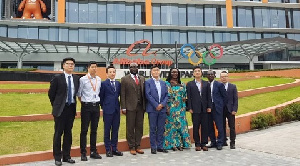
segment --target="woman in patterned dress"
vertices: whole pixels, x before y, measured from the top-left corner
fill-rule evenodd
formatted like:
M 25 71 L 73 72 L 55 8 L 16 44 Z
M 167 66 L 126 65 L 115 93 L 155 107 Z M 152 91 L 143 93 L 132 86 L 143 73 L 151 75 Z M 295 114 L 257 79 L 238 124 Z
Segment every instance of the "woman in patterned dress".
M 186 102 L 185 104 L 186 96 L 186 87 L 184 83 L 181 83 L 180 78 L 180 74 L 179 70 L 175 68 L 171 68 L 168 76 L 166 82 L 168 88 L 168 92 L 169 98 L 167 108 L 167 117 L 165 125 L 164 140 L 164 149 L 171 149 L 175 151 L 178 150 L 182 151 L 184 149 L 182 148 L 187 148 L 191 146 L 191 142 L 190 137 L 188 130 L 188 126 L 186 118 Z

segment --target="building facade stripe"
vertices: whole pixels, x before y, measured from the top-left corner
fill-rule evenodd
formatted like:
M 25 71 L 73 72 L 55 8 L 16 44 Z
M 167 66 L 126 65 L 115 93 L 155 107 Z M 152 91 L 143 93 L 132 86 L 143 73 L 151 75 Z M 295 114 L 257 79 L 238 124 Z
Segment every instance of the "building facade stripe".
M 65 23 L 65 14 L 66 4 L 65 0 L 58 0 L 58 23 Z

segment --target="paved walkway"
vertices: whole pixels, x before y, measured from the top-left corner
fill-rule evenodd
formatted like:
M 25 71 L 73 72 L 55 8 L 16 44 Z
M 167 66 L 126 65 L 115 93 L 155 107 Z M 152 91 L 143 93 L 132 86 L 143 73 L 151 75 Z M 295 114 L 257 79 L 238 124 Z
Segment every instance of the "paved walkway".
M 150 149 L 145 149 L 145 154 L 133 156 L 126 152 L 125 151 L 124 156 L 120 157 L 107 158 L 102 155 L 103 159 L 97 160 L 90 159 L 86 162 L 81 162 L 79 157 L 75 158 L 76 162 L 73 166 L 80 165 L 118 165 L 122 166 L 133 165 L 151 166 L 160 165 L 190 165 L 194 164 L 205 165 L 205 164 L 212 165 L 225 165 L 232 166 L 230 165 L 261 166 L 271 166 L 275 165 L 286 166 L 284 165 L 292 166 L 300 165 L 300 122 L 293 122 L 263 130 L 255 131 L 238 135 L 236 143 L 237 148 L 234 150 L 229 149 L 229 147 L 224 147 L 222 151 L 218 151 L 215 149 L 211 149 L 207 152 L 199 151 L 201 152 L 196 152 L 194 148 L 186 149 L 182 152 L 178 151 L 174 152 L 170 151 L 166 154 L 159 153 L 155 155 L 150 154 Z M 18 166 L 39 165 L 47 166 L 50 165 L 54 165 L 54 160 L 47 161 L 21 164 Z M 72 164 L 62 163 L 66 166 L 70 166 Z

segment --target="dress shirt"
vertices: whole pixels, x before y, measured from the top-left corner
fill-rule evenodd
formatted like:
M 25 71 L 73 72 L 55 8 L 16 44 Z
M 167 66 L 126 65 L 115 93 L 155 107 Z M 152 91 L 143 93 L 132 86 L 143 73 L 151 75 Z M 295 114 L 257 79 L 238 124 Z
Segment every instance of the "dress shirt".
M 224 83 L 225 89 L 227 92 L 228 86 L 228 82 L 226 83 Z
M 211 83 L 210 81 L 211 94 L 212 103 L 213 101 L 214 103 L 213 98 L 213 89 L 214 81 L 215 81 L 214 79 Z
M 71 76 L 70 81 L 71 79 L 71 86 L 72 98 L 71 96 L 72 100 L 72 101 L 70 102 L 75 103 L 74 96 L 73 98 L 75 91 L 75 89 L 73 79 L 72 74 L 68 74 L 64 71 L 66 81 L 67 87 L 68 88 L 68 76 Z M 67 104 L 68 102 L 68 93 L 67 94 L 66 101 Z M 68 89 L 67 90 L 67 91 L 68 92 Z
M 136 75 L 131 74 L 132 79 L 135 81 L 135 76 L 136 76 L 139 81 L 139 75 L 137 73 Z
M 200 93 L 200 97 L 201 95 L 201 80 L 200 82 L 196 81 L 196 78 L 195 80 L 196 86 L 197 86 Z
M 156 80 L 157 79 L 153 78 L 154 82 L 155 82 L 156 88 L 158 92 L 159 102 L 160 104 L 161 94 L 161 90 L 160 79 Z
M 79 97 L 81 97 L 81 101 L 84 102 L 99 102 L 100 100 L 99 94 L 101 86 L 101 78 L 97 76 L 95 77 L 91 77 L 91 76 L 88 72 L 88 74 L 80 78 L 80 84 L 79 89 L 77 95 Z M 96 87 L 95 92 L 92 86 Z M 92 85 L 91 83 L 92 81 Z M 97 81 L 97 85 L 96 83 Z

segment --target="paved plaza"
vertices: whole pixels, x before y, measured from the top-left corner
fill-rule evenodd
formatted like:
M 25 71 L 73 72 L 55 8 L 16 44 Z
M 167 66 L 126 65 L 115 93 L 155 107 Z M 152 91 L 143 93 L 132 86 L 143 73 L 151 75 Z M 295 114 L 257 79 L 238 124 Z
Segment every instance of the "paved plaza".
M 151 154 L 149 149 L 145 149 L 145 154 L 133 156 L 128 152 L 124 152 L 124 156 L 118 157 L 107 158 L 104 154 L 102 155 L 103 159 L 99 160 L 90 159 L 86 162 L 80 161 L 79 157 L 74 158 L 77 162 L 74 164 L 63 163 L 63 165 L 68 166 L 72 165 L 76 166 L 83 165 L 117 165 L 121 166 L 134 165 L 150 166 L 161 165 L 192 165 L 192 164 L 216 166 L 222 165 L 222 166 L 226 165 L 231 166 L 231 165 L 248 166 L 271 166 L 275 165 L 282 166 L 288 165 L 291 166 L 295 165 L 300 166 L 300 122 L 292 122 L 262 130 L 254 131 L 237 135 L 236 145 L 236 149 L 232 150 L 227 146 L 223 148 L 223 150 L 219 151 L 215 149 L 210 149 L 206 152 L 200 151 L 201 152 L 196 152 L 193 147 L 189 149 L 184 149 L 184 151 L 169 151 L 169 153 L 159 153 L 155 155 Z M 27 166 L 36 165 L 47 166 L 54 165 L 54 160 L 30 163 L 18 164 L 18 166 Z

